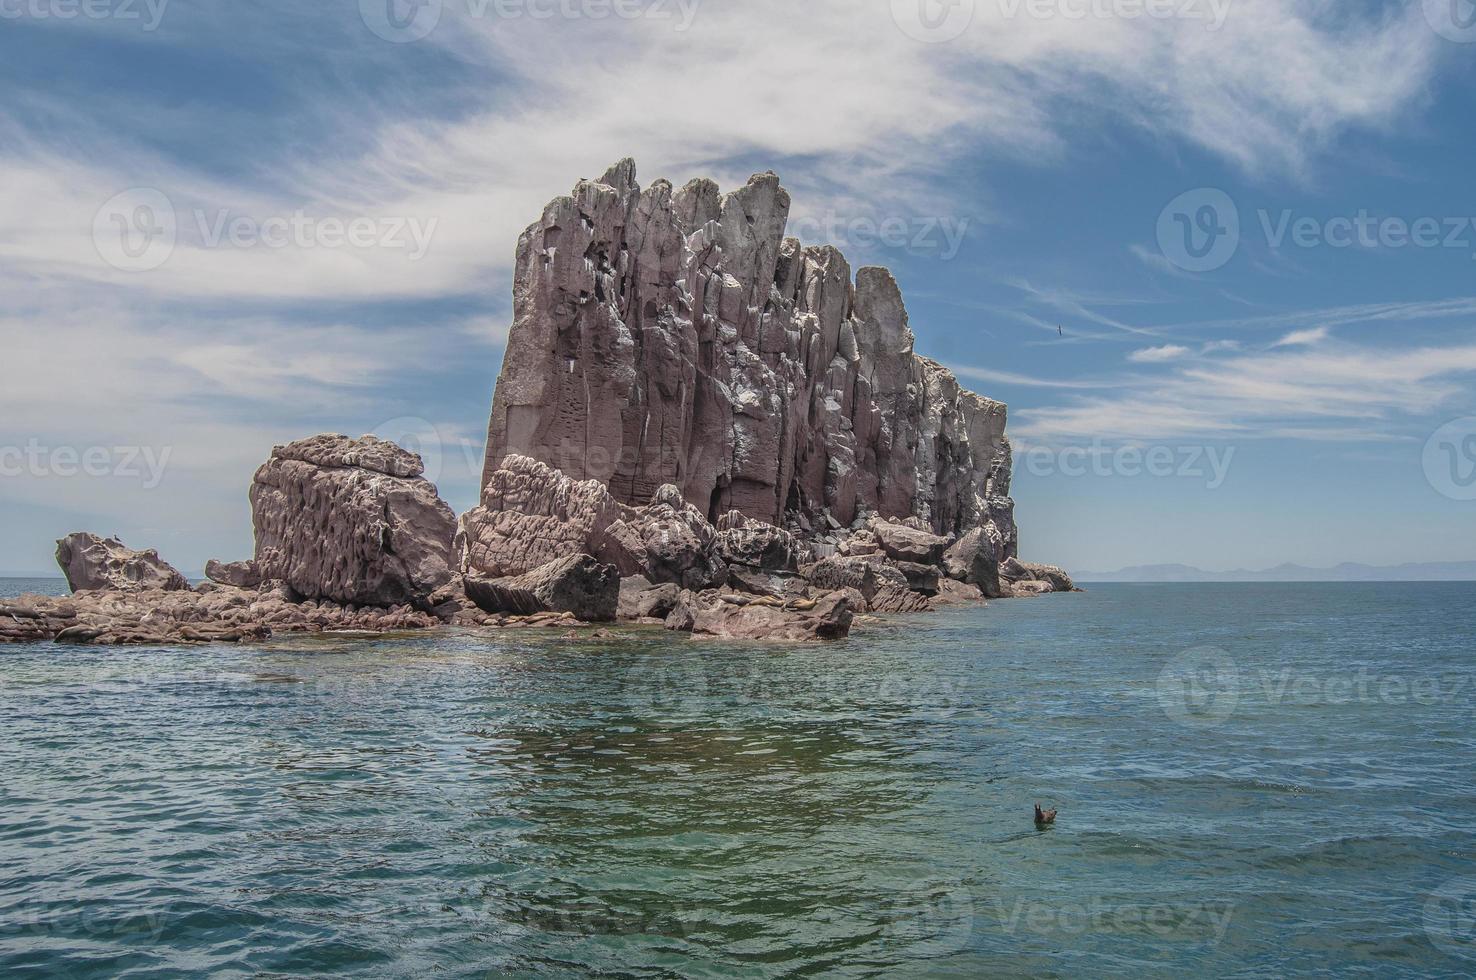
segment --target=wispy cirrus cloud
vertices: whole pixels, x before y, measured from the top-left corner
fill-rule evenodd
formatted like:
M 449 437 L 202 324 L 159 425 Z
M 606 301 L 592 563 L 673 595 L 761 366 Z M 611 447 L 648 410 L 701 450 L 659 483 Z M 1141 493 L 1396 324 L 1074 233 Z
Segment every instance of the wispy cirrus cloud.
M 1128 356 L 1128 360 L 1137 363 L 1162 363 L 1180 359 L 1190 354 L 1190 349 L 1182 345 L 1174 344 L 1165 344 L 1160 346 L 1144 348 L 1133 351 Z
M 1468 394 L 1476 371 L 1476 343 L 1402 349 L 1352 343 L 1309 349 L 1275 349 L 1184 364 L 1166 379 L 1129 379 L 1115 392 L 1079 397 L 1065 403 L 1017 411 L 1012 429 L 1019 436 L 1038 442 L 1097 438 L 1131 440 L 1177 438 L 1273 437 L 1310 440 L 1351 441 L 1360 433 L 1368 441 L 1384 440 L 1411 418 L 1427 414 Z
M 1273 343 L 1272 347 L 1309 346 L 1322 342 L 1329 337 L 1330 329 L 1324 326 L 1295 331 L 1285 335 Z

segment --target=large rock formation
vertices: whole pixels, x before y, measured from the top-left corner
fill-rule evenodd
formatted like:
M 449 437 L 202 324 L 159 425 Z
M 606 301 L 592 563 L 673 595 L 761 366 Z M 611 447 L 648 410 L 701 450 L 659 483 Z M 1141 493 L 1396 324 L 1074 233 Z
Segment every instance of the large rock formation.
M 997 526 L 1007 555 L 1015 552 L 1005 405 L 962 390 L 946 368 L 916 355 L 899 289 L 886 269 L 862 268 L 855 277 L 840 251 L 784 237 L 790 201 L 774 173 L 756 174 L 745 186 L 724 196 L 710 180 L 694 180 L 678 191 L 660 179 L 644 190 L 636 184 L 634 163 L 625 159 L 596 181 L 579 181 L 571 196 L 556 198 L 518 240 L 512 325 L 489 425 L 484 484 L 515 454 L 546 462 L 576 481 L 597 480 L 620 505 L 644 506 L 668 483 L 713 524 L 730 509 L 775 526 L 794 518 L 848 525 L 863 514 L 919 518 L 934 532 L 951 536 L 989 522 Z
M 452 578 L 456 517 L 425 478 L 420 456 L 369 435 L 357 440 L 334 434 L 325 434 L 274 448 L 269 459 L 256 472 L 250 491 L 255 537 L 255 556 L 250 566 L 215 564 L 211 570 L 232 585 L 281 580 L 300 597 L 369 606 L 426 605 L 432 593 Z
M 96 590 L 138 591 L 143 590 L 177 591 L 190 588 L 187 579 L 171 565 L 163 560 L 155 550 L 136 551 L 128 548 L 117 538 L 104 538 L 92 533 L 76 532 L 57 541 L 56 559 L 73 591 Z

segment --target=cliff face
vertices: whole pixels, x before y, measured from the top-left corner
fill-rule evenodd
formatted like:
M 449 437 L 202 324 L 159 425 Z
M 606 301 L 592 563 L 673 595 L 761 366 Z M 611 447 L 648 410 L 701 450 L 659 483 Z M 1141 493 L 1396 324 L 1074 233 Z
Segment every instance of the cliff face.
M 884 268 L 861 268 L 854 277 L 844 256 L 832 246 L 806 246 L 784 235 L 791 200 L 773 173 L 760 174 L 726 195 L 710 180 L 694 180 L 678 191 L 661 179 L 643 191 L 636 183 L 634 163 L 628 159 L 549 204 L 517 243 L 513 322 L 493 402 L 483 484 L 510 453 L 542 461 L 576 480 L 599 479 L 622 505 L 646 506 L 661 485 L 672 484 L 712 522 L 731 510 L 778 526 L 797 521 L 849 525 L 864 515 L 919 519 L 942 535 L 991 526 L 1004 558 L 1016 554 L 1005 405 L 963 390 L 947 369 L 916 354 L 898 284 Z

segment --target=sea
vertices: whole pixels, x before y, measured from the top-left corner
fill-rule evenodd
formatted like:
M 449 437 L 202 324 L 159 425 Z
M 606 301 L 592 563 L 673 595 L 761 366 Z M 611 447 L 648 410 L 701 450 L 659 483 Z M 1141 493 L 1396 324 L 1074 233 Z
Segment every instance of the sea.
M 603 639 L 569 631 L 291 636 L 249 646 L 98 648 L 46 644 L 0 647 L 0 976 L 11 977 L 1206 977 L 1450 977 L 1476 975 L 1476 583 L 1092 584 L 1089 591 L 861 623 L 848 640 L 808 646 L 708 641 L 632 626 Z M 0 595 L 60 590 L 61 582 L 7 580 Z M 1032 820 L 1035 802 L 1058 813 L 1045 827 Z

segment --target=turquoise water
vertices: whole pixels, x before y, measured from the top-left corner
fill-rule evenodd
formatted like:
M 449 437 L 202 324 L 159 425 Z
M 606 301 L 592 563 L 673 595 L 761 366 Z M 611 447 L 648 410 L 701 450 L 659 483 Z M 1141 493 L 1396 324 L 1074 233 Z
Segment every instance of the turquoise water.
M 1307 585 L 1096 585 L 1088 592 L 896 620 L 835 645 L 785 648 L 679 641 L 658 630 L 581 643 L 541 634 L 282 639 L 260 647 L 109 650 L 46 645 L 0 648 L 0 743 L 7 747 L 0 814 L 0 976 L 565 976 L 569 977 L 1466 975 L 1476 971 L 1475 584 Z M 1034 800 L 1061 809 L 1055 828 L 1037 832 L 1029 817 Z

